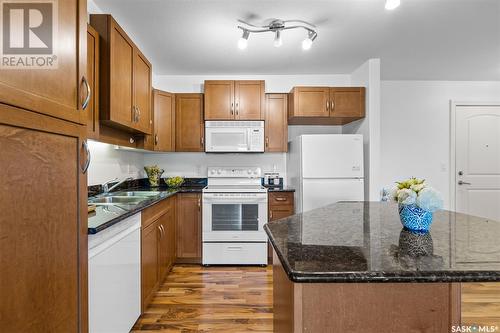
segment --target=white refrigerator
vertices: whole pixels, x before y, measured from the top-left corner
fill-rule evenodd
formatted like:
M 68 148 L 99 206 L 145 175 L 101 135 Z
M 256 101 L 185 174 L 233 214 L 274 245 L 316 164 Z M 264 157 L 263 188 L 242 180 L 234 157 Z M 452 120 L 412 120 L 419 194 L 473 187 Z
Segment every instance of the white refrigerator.
M 287 157 L 287 184 L 296 189 L 295 204 L 296 212 L 304 212 L 340 201 L 364 201 L 363 135 L 349 134 L 314 134 L 312 135 L 302 135 L 297 137 L 289 143 L 289 153 Z

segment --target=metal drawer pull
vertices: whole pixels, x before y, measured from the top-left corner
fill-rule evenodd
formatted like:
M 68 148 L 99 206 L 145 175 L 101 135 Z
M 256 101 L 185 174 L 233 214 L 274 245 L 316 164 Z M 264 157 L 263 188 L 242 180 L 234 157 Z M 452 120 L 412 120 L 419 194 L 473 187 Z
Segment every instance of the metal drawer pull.
M 89 167 L 91 160 L 91 154 L 89 149 L 88 144 L 86 140 L 83 141 L 83 146 L 87 155 L 87 158 L 85 163 L 82 169 L 82 172 L 85 174 L 87 171 Z
M 473 185 L 469 182 L 465 182 L 460 180 L 459 182 L 458 180 L 458 185 Z
M 158 136 L 159 135 L 155 134 L 155 145 L 158 145 Z
M 82 103 L 82 108 L 84 111 L 87 107 L 89 103 L 91 96 L 91 89 L 85 76 L 82 76 L 82 85 L 83 83 L 86 87 L 86 96 L 83 102 Z
M 231 115 L 235 114 L 234 113 L 234 103 L 231 103 Z
M 241 250 L 244 249 L 240 246 L 228 246 L 227 249 L 230 250 Z
M 326 109 L 328 112 L 329 108 L 329 101 L 327 101 L 326 104 Z
M 276 197 L 275 200 L 278 201 L 287 201 L 287 198 L 285 197 Z

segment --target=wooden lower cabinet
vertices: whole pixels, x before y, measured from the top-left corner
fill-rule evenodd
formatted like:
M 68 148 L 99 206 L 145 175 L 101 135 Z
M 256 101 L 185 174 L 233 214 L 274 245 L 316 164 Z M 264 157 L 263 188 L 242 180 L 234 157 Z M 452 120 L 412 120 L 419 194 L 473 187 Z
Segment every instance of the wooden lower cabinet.
M 270 222 L 293 215 L 294 213 L 294 192 L 290 191 L 291 192 L 268 192 L 268 218 L 269 222 Z M 271 263 L 273 262 L 273 256 L 272 247 L 269 243 L 268 248 L 268 262 Z
M 87 160 L 84 145 L 86 128 L 74 123 L 0 104 L 0 208 L 2 212 L 0 219 L 0 332 L 88 332 L 87 293 L 87 182 L 84 167 Z
M 201 193 L 181 193 L 177 195 L 177 240 L 176 263 L 201 263 L 202 247 L 202 218 Z
M 160 285 L 160 284 L 171 269 L 173 265 L 175 256 L 175 197 L 170 197 L 144 210 L 141 216 L 141 284 L 141 307 L 143 313 Z

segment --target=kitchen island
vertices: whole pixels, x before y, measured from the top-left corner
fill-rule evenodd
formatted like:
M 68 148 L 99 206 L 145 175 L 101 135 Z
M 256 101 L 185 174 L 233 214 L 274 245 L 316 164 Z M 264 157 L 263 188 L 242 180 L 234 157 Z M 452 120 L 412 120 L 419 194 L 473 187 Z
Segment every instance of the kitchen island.
M 434 221 L 429 234 L 414 234 L 402 228 L 396 206 L 392 203 L 366 202 L 342 202 L 268 223 L 265 228 L 274 250 L 273 278 L 274 308 L 274 332 L 451 332 L 452 326 L 460 324 L 461 282 L 485 282 L 500 281 L 500 222 L 447 211 L 440 211 L 434 214 Z

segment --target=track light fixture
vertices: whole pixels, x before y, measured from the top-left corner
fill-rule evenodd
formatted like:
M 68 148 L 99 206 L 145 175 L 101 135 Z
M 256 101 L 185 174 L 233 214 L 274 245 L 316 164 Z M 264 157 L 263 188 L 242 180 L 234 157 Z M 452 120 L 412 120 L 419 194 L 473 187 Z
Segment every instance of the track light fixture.
M 267 25 L 261 26 L 257 26 L 241 20 L 237 20 L 244 25 L 238 25 L 238 28 L 242 30 L 243 34 L 238 43 L 238 47 L 241 49 L 245 49 L 248 44 L 248 38 L 251 33 L 256 33 L 273 32 L 275 37 L 273 44 L 276 47 L 280 47 L 283 43 L 281 34 L 284 30 L 297 29 L 303 29 L 307 31 L 307 37 L 303 40 L 302 45 L 303 50 L 309 50 L 317 36 L 318 35 L 314 25 L 302 20 L 288 20 L 274 19 Z M 286 25 L 291 23 L 293 25 Z

